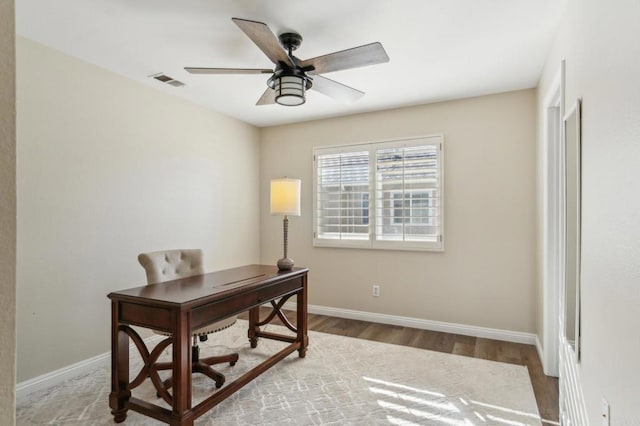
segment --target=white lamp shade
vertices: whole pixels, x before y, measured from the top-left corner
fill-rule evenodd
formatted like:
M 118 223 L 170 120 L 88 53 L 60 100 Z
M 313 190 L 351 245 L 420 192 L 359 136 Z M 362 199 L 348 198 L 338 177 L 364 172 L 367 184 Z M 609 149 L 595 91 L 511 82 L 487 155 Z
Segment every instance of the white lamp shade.
M 270 196 L 270 210 L 272 215 L 283 215 L 300 216 L 301 212 L 300 203 L 301 181 L 300 179 L 279 178 L 279 179 L 271 179 Z

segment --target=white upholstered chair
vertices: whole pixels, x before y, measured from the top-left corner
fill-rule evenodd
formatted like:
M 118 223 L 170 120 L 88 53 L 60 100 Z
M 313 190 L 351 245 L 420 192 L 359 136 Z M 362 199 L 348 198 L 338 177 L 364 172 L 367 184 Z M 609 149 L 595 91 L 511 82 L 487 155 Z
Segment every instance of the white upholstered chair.
M 143 253 L 138 256 L 138 260 L 145 270 L 148 284 L 153 284 L 191 276 L 204 273 L 202 261 L 202 249 L 180 249 Z M 236 322 L 237 317 L 234 316 L 193 331 L 192 364 L 192 372 L 205 374 L 214 380 L 217 388 L 221 387 L 226 379 L 224 375 L 210 367 L 211 365 L 229 362 L 232 367 L 238 361 L 238 354 L 234 353 L 226 355 L 200 358 L 199 354 L 198 337 L 202 341 L 207 340 L 207 335 L 224 329 L 232 325 Z M 169 379 L 164 382 L 165 388 L 170 388 L 173 380 Z M 168 333 L 153 330 L 159 334 L 169 335 Z

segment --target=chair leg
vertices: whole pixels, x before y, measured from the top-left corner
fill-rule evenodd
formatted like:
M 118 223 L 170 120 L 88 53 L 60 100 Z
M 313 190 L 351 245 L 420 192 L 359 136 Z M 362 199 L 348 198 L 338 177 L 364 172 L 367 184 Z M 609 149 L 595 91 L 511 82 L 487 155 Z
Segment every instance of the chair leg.
M 167 390 L 172 387 L 173 383 L 173 378 L 171 377 L 163 381 L 163 384 L 164 386 Z
M 200 373 L 205 375 L 214 380 L 216 384 L 216 388 L 221 388 L 224 383 L 226 379 L 224 375 L 210 367 L 210 366 L 202 361 L 196 361 L 192 363 L 192 373 Z M 171 377 L 163 381 L 163 385 L 167 390 L 172 387 L 173 383 L 172 377 Z M 227 358 L 233 359 L 233 356 L 224 356 L 216 358 L 225 358 L 225 360 L 220 361 L 217 363 L 227 362 Z M 235 355 L 235 361 L 231 365 L 233 366 L 237 360 L 238 357 L 236 353 L 231 355 Z M 159 397 L 159 393 L 157 393 L 158 398 Z
M 192 364 L 192 372 L 204 374 L 214 380 L 216 384 L 216 388 L 221 388 L 224 383 L 226 379 L 223 374 L 211 368 L 206 364 L 199 362 Z
M 212 365 L 224 363 L 229 362 L 230 366 L 234 366 L 237 362 L 240 356 L 236 353 L 232 353 L 226 355 L 206 357 L 206 358 L 199 359 L 199 363 L 200 362 L 207 365 Z
M 197 372 L 195 368 L 195 364 L 199 362 L 199 347 L 195 338 L 197 336 L 194 336 L 194 344 L 192 347 L 192 373 Z M 172 377 L 169 378 L 163 381 L 163 385 L 167 390 L 172 387 L 173 381 L 172 382 Z M 160 396 L 158 392 L 157 394 L 158 398 Z
M 230 366 L 234 366 L 237 362 L 239 358 L 238 353 L 226 354 L 228 355 L 213 356 L 200 359 L 199 356 L 199 347 L 197 344 L 192 347 L 192 373 L 200 373 L 209 377 L 214 380 L 218 389 L 222 387 L 226 379 L 223 374 L 210 367 L 212 365 L 229 362 Z M 167 390 L 172 387 L 173 383 L 172 377 L 171 377 L 163 381 L 163 385 Z M 159 392 L 156 396 L 160 397 Z
M 223 374 L 210 367 L 212 365 L 229 362 L 230 366 L 234 366 L 238 360 L 239 356 L 237 353 L 234 353 L 225 355 L 208 357 L 197 360 L 193 365 L 192 371 L 202 373 L 216 381 L 216 388 L 220 388 L 224 383 L 226 379 Z

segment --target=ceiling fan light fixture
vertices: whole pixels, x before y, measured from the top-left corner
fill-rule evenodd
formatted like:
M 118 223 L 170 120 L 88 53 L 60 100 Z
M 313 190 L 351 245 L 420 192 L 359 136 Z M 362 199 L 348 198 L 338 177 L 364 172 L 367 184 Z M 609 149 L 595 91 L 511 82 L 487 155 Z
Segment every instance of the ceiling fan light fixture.
M 305 76 L 293 75 L 282 75 L 274 79 L 275 100 L 278 104 L 286 106 L 297 106 L 305 103 L 305 89 L 307 84 Z

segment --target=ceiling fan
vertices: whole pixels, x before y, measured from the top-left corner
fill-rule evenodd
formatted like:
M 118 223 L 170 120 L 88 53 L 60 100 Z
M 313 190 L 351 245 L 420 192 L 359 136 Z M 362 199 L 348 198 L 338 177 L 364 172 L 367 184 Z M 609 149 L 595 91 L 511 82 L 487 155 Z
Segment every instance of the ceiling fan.
M 233 68 L 213 68 L 185 67 L 185 70 L 193 74 L 272 74 L 267 83 L 268 87 L 255 105 L 277 104 L 291 106 L 302 105 L 305 101 L 305 91 L 312 88 L 317 91 L 333 98 L 349 102 L 353 102 L 363 96 L 364 92 L 319 75 L 325 73 L 387 62 L 389 58 L 381 44 L 376 42 L 328 54 L 305 60 L 301 60 L 292 54 L 300 45 L 303 39 L 298 33 L 286 32 L 276 36 L 265 23 L 237 18 L 232 18 L 233 22 L 256 44 L 275 65 L 275 69 Z

